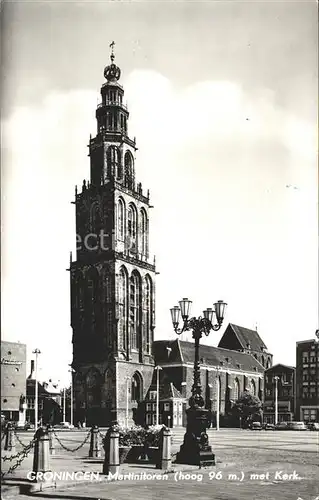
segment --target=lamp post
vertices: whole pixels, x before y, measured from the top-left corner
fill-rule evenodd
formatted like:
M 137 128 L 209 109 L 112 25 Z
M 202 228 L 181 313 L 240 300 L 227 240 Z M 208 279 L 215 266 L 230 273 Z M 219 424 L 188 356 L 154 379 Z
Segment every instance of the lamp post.
M 220 387 L 219 372 L 221 368 L 219 367 L 216 368 L 217 373 L 216 378 L 216 397 L 217 401 L 216 418 L 216 430 L 219 431 L 220 425 Z
M 274 377 L 275 385 L 275 425 L 277 425 L 278 421 L 278 383 L 279 377 L 277 376 Z
M 65 422 L 66 416 L 66 391 L 64 386 L 63 393 L 63 422 Z
M 37 347 L 32 353 L 35 354 L 35 430 L 37 430 L 38 426 L 38 355 L 42 353 L 41 352 Z
M 209 445 L 207 433 L 206 434 L 208 415 L 208 410 L 204 408 L 205 404 L 202 394 L 200 379 L 199 346 L 200 340 L 204 333 L 207 337 L 211 330 L 217 331 L 221 328 L 223 321 L 227 304 L 223 301 L 219 301 L 214 304 L 214 309 L 208 307 L 203 313 L 203 317 L 193 317 L 189 318 L 192 301 L 187 298 L 183 298 L 178 305 L 170 309 L 174 331 L 179 335 L 188 330 L 192 331 L 192 336 L 195 342 L 194 371 L 194 382 L 192 388 L 192 394 L 189 400 L 189 407 L 186 411 L 187 415 L 187 429 L 184 437 L 184 441 L 176 458 L 177 463 L 184 463 L 192 465 L 215 464 L 215 457 Z M 183 324 L 179 329 L 180 314 L 182 318 Z
M 160 366 L 156 366 L 155 369 L 156 371 L 157 369 L 157 381 L 156 398 L 156 424 L 158 427 L 159 423 L 159 372 L 162 368 Z
M 126 428 L 128 428 L 129 414 L 129 382 L 131 379 L 128 375 L 126 378 Z

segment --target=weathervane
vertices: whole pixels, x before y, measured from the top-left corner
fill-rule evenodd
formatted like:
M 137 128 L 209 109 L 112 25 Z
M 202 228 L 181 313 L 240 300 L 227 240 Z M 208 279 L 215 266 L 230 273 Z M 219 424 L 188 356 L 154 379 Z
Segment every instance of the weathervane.
M 111 49 L 111 53 L 110 58 L 113 64 L 113 62 L 115 57 L 114 53 L 114 49 L 115 43 L 113 40 L 109 46 Z

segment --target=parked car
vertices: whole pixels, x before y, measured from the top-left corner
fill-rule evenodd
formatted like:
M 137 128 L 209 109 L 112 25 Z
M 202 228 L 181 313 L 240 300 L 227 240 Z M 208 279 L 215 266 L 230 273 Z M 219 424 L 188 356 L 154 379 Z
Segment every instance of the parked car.
M 295 430 L 302 431 L 307 430 L 307 428 L 304 422 L 297 422 L 291 421 L 293 422 L 288 422 L 288 430 Z
M 262 426 L 260 422 L 256 421 L 251 423 L 249 428 L 252 430 L 262 430 Z
M 307 426 L 309 430 L 314 431 L 319 431 L 319 423 L 315 422 L 311 422 L 307 424 L 309 425 Z
M 277 430 L 287 430 L 288 428 L 288 423 L 286 422 L 281 422 L 277 424 L 276 423 L 275 428 Z
M 35 426 L 29 422 L 24 423 L 26 424 L 20 425 L 17 423 L 15 427 L 18 430 L 34 430 Z
M 59 424 L 54 425 L 54 428 L 59 429 L 73 429 L 74 427 L 74 425 L 69 423 L 70 422 L 62 422 Z
M 275 428 L 276 428 L 274 424 L 269 423 L 265 423 L 263 426 L 263 429 L 266 430 L 275 430 Z

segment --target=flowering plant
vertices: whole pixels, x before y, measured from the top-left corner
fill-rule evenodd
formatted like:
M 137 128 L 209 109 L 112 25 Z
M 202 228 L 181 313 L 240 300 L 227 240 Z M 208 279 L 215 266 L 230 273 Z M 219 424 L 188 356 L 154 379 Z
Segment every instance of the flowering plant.
M 160 440 L 160 435 L 161 431 L 164 426 L 161 425 L 157 426 L 152 426 L 147 429 L 140 426 L 133 426 L 129 428 L 121 427 L 123 426 L 116 425 L 111 428 L 119 433 L 119 444 L 121 447 L 126 446 L 143 446 L 154 447 L 159 446 Z

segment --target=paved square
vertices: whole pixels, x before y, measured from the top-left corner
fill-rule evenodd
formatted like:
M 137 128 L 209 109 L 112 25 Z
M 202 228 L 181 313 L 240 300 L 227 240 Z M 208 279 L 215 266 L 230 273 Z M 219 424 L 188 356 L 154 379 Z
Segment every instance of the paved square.
M 209 430 L 209 438 L 217 459 L 217 466 L 210 468 L 199 469 L 193 466 L 174 465 L 175 471 L 167 475 L 167 480 L 135 480 L 125 479 L 120 481 L 106 482 L 105 480 L 82 484 L 69 484 L 66 489 L 61 481 L 57 490 L 47 490 L 34 496 L 40 499 L 70 499 L 74 498 L 92 500 L 122 500 L 128 497 L 132 500 L 160 499 L 164 497 L 170 500 L 199 498 L 203 500 L 235 500 L 239 499 L 252 500 L 314 500 L 319 494 L 319 433 L 307 431 L 303 432 L 293 431 L 246 431 L 222 429 L 218 432 Z M 51 457 L 51 468 L 55 471 L 76 471 L 83 470 L 102 471 L 102 460 L 90 460 L 86 458 L 88 454 L 88 443 L 77 452 L 72 454 L 57 448 L 55 457 Z M 160 472 L 148 465 L 125 464 L 120 468 L 123 474 L 134 473 L 140 476 L 143 472 L 148 473 Z M 59 433 L 61 441 L 72 449 L 84 439 L 84 432 Z M 184 430 L 174 431 L 173 453 L 177 452 L 181 443 Z M 15 477 L 23 477 L 32 466 L 32 457 L 29 457 L 21 468 L 20 473 L 16 472 Z M 15 494 L 15 498 L 25 499 L 30 497 Z

